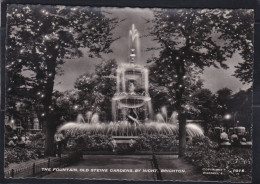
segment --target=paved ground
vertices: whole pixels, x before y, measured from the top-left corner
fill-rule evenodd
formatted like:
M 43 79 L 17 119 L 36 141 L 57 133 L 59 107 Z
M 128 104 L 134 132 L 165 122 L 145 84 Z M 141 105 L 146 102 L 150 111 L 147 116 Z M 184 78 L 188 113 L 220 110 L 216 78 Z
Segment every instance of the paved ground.
M 80 179 L 84 178 L 89 179 L 116 179 L 123 180 L 121 179 L 130 180 L 156 180 L 156 174 L 153 169 L 152 159 L 152 155 L 85 155 L 82 160 L 75 164 L 68 167 L 67 169 L 73 169 L 78 171 L 58 171 L 54 172 L 49 175 L 44 176 L 44 178 L 76 178 Z M 205 180 L 204 176 L 197 172 L 194 167 L 183 160 L 171 155 L 158 155 L 158 165 L 162 172 L 162 180 L 180 180 L 185 181 L 192 180 L 196 181 L 201 180 Z M 116 172 L 116 169 L 127 169 L 126 172 Z M 90 169 L 104 169 L 102 170 L 96 170 L 92 173 Z M 135 172 L 135 169 L 140 169 L 140 172 Z M 134 172 L 128 172 L 130 168 Z M 89 169 L 88 173 L 85 171 Z
M 179 159 L 173 156 L 169 155 L 170 156 L 164 155 L 158 155 L 155 157 L 157 157 L 159 168 L 161 169 L 161 173 L 163 180 L 185 181 L 204 181 L 208 179 L 200 173 L 189 163 L 185 160 L 183 159 Z

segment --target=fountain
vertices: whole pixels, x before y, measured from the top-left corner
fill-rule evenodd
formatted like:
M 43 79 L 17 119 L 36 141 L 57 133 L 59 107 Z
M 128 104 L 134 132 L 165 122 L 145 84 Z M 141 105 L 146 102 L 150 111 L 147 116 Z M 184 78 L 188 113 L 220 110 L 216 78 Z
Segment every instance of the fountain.
M 129 62 L 120 64 L 116 71 L 116 91 L 112 99 L 112 103 L 111 105 L 113 121 L 105 123 L 99 121 L 99 115 L 90 111 L 86 112 L 86 123 L 82 115 L 78 115 L 76 122 L 68 122 L 58 128 L 58 132 L 63 131 L 68 135 L 73 136 L 85 134 L 100 134 L 112 136 L 115 144 L 132 144 L 136 137 L 142 134 L 160 134 L 177 136 L 179 131 L 178 118 L 177 119 L 178 113 L 174 111 L 168 119 L 166 106 L 161 108 L 161 113 L 157 113 L 154 118 L 152 107 L 151 98 L 149 94 L 149 83 L 148 79 L 149 75 L 148 69 L 141 65 L 137 64 L 140 59 L 140 47 L 139 34 L 133 23 L 131 30 L 129 32 Z M 203 136 L 203 131 L 199 125 L 192 123 L 188 123 L 186 126 L 186 133 L 192 137 L 197 136 Z
M 118 66 L 116 73 L 117 85 L 117 90 L 112 99 L 112 116 L 114 122 L 121 121 L 128 121 L 133 123 L 137 123 L 143 122 L 149 119 L 150 121 L 153 117 L 153 113 L 152 110 L 151 99 L 148 91 L 149 89 L 148 73 L 148 69 L 141 65 L 136 64 L 136 63 L 140 57 L 140 47 L 139 34 L 133 23 L 131 31 L 129 33 L 129 48 L 130 52 L 129 59 L 129 63 L 124 63 Z

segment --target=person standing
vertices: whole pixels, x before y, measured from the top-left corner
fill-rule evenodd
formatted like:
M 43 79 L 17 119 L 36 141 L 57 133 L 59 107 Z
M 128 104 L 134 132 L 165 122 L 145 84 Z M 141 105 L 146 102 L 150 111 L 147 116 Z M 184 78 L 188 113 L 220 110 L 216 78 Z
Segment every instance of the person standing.
M 62 146 L 64 138 L 63 133 L 61 132 L 56 134 L 55 135 L 56 149 L 57 151 L 56 152 L 60 158 L 62 151 Z
M 238 136 L 235 132 L 235 130 L 231 136 L 231 141 L 232 145 L 239 145 L 239 141 Z

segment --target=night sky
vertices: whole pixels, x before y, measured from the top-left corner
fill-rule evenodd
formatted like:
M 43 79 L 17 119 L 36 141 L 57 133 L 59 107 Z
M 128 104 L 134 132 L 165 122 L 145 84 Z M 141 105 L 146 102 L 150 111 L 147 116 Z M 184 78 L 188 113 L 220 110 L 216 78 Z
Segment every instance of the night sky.
M 102 55 L 105 60 L 112 59 L 116 59 L 117 63 L 123 62 L 127 62 L 128 50 L 128 34 L 132 24 L 135 24 L 137 30 L 139 31 L 141 43 L 141 60 L 139 64 L 146 65 L 147 59 L 153 55 L 157 56 L 159 51 L 151 51 L 147 52 L 146 49 L 153 46 L 157 46 L 156 40 L 154 42 L 152 37 L 142 37 L 148 34 L 149 29 L 152 25 L 152 23 L 147 23 L 146 20 L 150 20 L 154 17 L 150 9 L 129 8 L 103 8 L 104 11 L 112 13 L 111 17 L 117 17 L 120 19 L 126 19 L 125 21 L 121 22 L 117 28 L 113 32 L 115 38 L 120 36 L 120 39 L 116 40 L 111 46 L 113 53 Z M 214 67 L 205 68 L 204 72 L 201 75 L 201 77 L 204 81 L 204 87 L 210 89 L 213 93 L 222 88 L 227 87 L 236 92 L 242 89 L 246 89 L 251 85 L 244 85 L 236 78 L 231 75 L 234 73 L 234 67 L 239 63 L 244 61 L 237 52 L 232 58 L 231 58 L 226 61 L 229 67 L 227 70 L 214 68 Z M 87 56 L 88 50 L 83 48 L 84 55 L 82 58 L 70 60 L 67 60 L 62 69 L 64 70 L 64 75 L 60 76 L 56 76 L 55 83 L 55 89 L 61 91 L 69 90 L 73 88 L 74 83 L 79 75 L 89 72 L 94 69 L 94 66 L 100 62 L 100 59 L 94 59 Z

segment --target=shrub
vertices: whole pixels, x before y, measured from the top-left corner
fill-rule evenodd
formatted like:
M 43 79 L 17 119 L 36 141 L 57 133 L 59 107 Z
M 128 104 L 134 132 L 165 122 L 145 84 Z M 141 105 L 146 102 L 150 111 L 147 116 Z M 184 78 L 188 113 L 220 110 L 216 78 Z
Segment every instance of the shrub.
M 222 169 L 223 171 L 224 178 L 237 177 L 246 181 L 250 181 L 252 172 L 251 169 L 252 153 L 251 149 L 235 147 L 222 148 L 218 148 L 218 144 L 212 141 L 207 137 L 203 138 L 194 138 L 191 144 L 187 145 L 186 158 L 189 161 L 194 165 L 200 169 L 207 168 L 215 168 Z M 238 173 L 233 171 L 237 169 L 244 171 Z
M 155 134 L 142 134 L 136 139 L 136 143 L 134 145 L 135 149 L 139 151 L 146 151 L 151 150 L 159 152 L 162 151 L 176 151 L 178 148 L 178 144 L 175 136 L 171 135 Z
M 113 142 L 113 138 L 111 136 L 99 134 L 95 134 L 93 135 L 81 135 L 74 138 L 76 143 L 74 146 L 70 147 L 70 149 L 79 149 L 82 151 L 116 151 L 119 153 L 127 153 L 137 151 L 151 151 L 151 150 L 159 152 L 162 151 L 175 151 L 178 149 L 177 146 L 178 144 L 175 136 L 169 135 L 158 134 L 154 135 L 150 134 L 143 134 L 134 140 L 132 144 L 118 144 L 115 146 Z
M 29 137 L 30 142 L 31 140 L 31 144 L 29 145 L 27 145 L 27 147 L 37 149 L 42 149 L 44 148 L 45 136 L 43 133 L 39 132 L 35 133 L 37 134 L 31 134 Z
M 97 135 L 81 135 L 76 137 L 75 140 L 76 144 L 75 146 L 76 148 L 81 150 L 82 151 L 112 151 L 113 147 L 113 146 L 111 142 L 113 140 L 111 136 L 103 135 L 99 134 L 95 134 Z M 72 149 L 74 149 L 73 146 Z
M 12 163 L 16 163 L 25 162 L 31 159 L 35 159 L 39 158 L 39 154 L 37 154 L 37 150 L 29 150 L 25 148 L 21 148 L 17 147 L 15 148 L 5 148 L 5 167 Z

